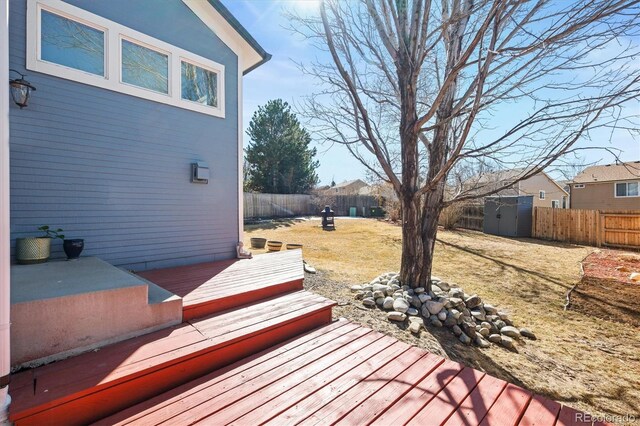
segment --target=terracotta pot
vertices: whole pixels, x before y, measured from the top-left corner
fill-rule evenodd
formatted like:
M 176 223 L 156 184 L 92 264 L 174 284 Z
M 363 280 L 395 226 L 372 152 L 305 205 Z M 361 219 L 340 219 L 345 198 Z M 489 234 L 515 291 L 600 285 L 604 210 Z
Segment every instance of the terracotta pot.
M 268 251 L 280 251 L 282 247 L 283 243 L 279 241 L 268 241 L 267 244 Z
M 292 243 L 294 244 L 286 244 L 286 249 L 289 250 L 302 249 L 303 247 L 303 245 L 302 244 L 298 244 Z
M 16 238 L 16 246 L 15 253 L 17 264 L 37 264 L 46 262 L 50 256 L 51 238 L 47 237 L 39 237 L 35 238 L 32 237 L 28 238 Z
M 255 237 L 250 239 L 251 247 L 251 248 L 258 249 L 262 249 L 264 248 L 267 241 L 267 240 L 268 239 L 264 238 Z

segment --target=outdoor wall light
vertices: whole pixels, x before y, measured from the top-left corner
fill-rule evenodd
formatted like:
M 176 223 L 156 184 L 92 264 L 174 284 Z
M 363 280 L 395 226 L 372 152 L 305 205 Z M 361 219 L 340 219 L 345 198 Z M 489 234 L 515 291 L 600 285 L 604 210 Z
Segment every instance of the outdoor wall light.
M 31 91 L 35 91 L 37 89 L 30 83 L 24 79 L 25 75 L 13 69 L 9 70 L 20 75 L 20 78 L 10 80 L 10 89 L 13 100 L 21 109 L 27 106 L 30 97 Z
M 207 164 L 203 162 L 192 163 L 192 170 L 191 183 L 197 183 L 208 184 L 209 178 L 209 168 Z

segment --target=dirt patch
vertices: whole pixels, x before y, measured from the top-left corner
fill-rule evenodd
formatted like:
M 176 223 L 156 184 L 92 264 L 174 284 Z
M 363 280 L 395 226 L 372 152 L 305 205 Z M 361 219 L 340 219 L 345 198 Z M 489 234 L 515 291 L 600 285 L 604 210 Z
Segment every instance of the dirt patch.
M 516 353 L 494 345 L 486 350 L 461 344 L 449 329 L 428 327 L 418 338 L 405 330 L 407 323 L 393 324 L 378 310 L 364 308 L 349 289 L 350 285 L 367 283 L 382 273 L 398 271 L 400 263 L 401 241 L 401 228 L 381 221 L 336 218 L 336 231 L 322 231 L 319 220 L 289 221 L 280 226 L 272 224 L 246 226 L 245 241 L 248 248 L 250 237 L 263 237 L 290 243 L 303 243 L 305 259 L 318 269 L 318 275 L 306 275 L 305 286 L 312 291 L 339 302 L 334 311 L 335 317 L 344 317 L 437 354 L 476 368 L 550 398 L 595 415 L 632 415 L 640 417 L 640 328 L 596 318 L 581 311 L 564 310 L 566 292 L 580 280 L 580 263 L 594 248 L 528 239 L 512 239 L 493 236 L 473 231 L 439 231 L 434 262 L 434 274 L 450 282 L 456 282 L 469 294 L 475 293 L 499 309 L 508 312 L 516 325 L 531 329 L 539 340 L 518 342 Z
M 591 316 L 640 327 L 640 283 L 632 281 L 629 277 L 631 273 L 640 271 L 640 254 L 616 250 L 602 250 L 590 254 L 583 262 L 584 275 L 580 283 L 572 293 L 570 308 Z

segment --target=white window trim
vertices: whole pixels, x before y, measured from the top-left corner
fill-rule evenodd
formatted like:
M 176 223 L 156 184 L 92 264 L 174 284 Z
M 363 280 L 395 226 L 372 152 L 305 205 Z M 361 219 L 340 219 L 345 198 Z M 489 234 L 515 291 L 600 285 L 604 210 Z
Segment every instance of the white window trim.
M 614 198 L 635 198 L 640 197 L 640 181 L 635 181 L 627 182 L 629 181 L 624 181 L 622 182 L 614 182 L 613 188 L 614 192 Z M 629 183 L 637 183 L 639 188 L 639 190 L 638 195 L 632 195 L 618 196 L 617 193 L 617 185 L 620 184 L 624 184 L 628 186 Z M 627 188 L 627 192 L 628 194 L 628 190 Z
M 546 198 L 546 192 L 543 190 L 539 190 L 539 200 L 545 200 Z
M 554 208 L 561 208 L 560 200 L 551 200 L 551 207 Z
M 225 66 L 216 62 L 134 30 L 59 0 L 28 0 L 27 9 L 27 19 L 26 68 L 30 70 L 145 99 L 222 118 L 225 118 Z M 45 10 L 105 32 L 105 75 L 101 76 L 53 63 L 41 60 L 40 32 L 41 26 L 41 10 Z M 121 57 L 121 42 L 122 38 L 169 56 L 169 95 L 122 82 Z M 217 73 L 217 92 L 218 108 L 182 99 L 181 94 L 181 59 Z

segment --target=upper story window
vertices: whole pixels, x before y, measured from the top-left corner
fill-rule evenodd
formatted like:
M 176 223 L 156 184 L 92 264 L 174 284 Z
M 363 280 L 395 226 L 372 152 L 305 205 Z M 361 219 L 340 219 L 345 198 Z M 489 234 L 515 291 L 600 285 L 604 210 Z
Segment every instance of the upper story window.
M 639 190 L 640 182 L 621 182 L 615 184 L 615 197 L 639 197 Z
M 181 93 L 182 99 L 214 107 L 218 107 L 217 80 L 218 75 L 215 71 L 201 67 L 189 62 L 181 60 Z
M 213 61 L 139 32 L 59 0 L 29 0 L 27 4 L 27 69 L 134 96 L 219 117 L 225 117 L 225 66 Z
M 581 189 L 585 187 L 585 185 L 583 184 L 575 184 L 574 187 L 576 189 Z
M 545 191 L 541 190 L 539 192 L 539 198 L 540 200 L 544 200 L 545 198 Z
M 169 94 L 169 83 L 168 79 L 169 71 L 169 55 L 141 45 L 126 39 L 121 39 L 121 64 L 122 82 L 165 94 Z
M 42 9 L 41 15 L 40 48 L 40 58 L 45 61 L 93 74 L 101 76 L 105 76 L 105 32 L 101 30 Z

